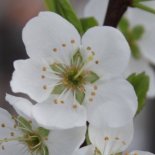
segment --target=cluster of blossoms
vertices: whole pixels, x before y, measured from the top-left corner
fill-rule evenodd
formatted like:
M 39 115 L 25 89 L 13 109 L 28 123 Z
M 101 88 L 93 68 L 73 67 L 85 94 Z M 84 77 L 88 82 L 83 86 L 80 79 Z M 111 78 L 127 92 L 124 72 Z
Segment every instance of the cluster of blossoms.
M 29 58 L 25 60 L 17 60 L 14 64 L 15 70 L 11 82 L 11 87 L 14 93 L 20 92 L 28 95 L 34 102 L 32 103 L 27 99 L 10 95 L 6 95 L 6 99 L 14 108 L 19 115 L 13 118 L 5 109 L 0 109 L 0 154 L 7 155 L 98 155 L 110 155 L 125 151 L 131 142 L 133 137 L 133 119 L 137 110 L 137 97 L 131 84 L 123 76 L 130 60 L 130 48 L 125 38 L 121 32 L 115 28 L 104 26 L 97 26 L 90 29 L 81 37 L 73 25 L 57 14 L 50 12 L 42 12 L 37 16 L 30 20 L 23 29 L 23 39 L 27 53 Z M 136 155 L 151 154 L 146 152 L 135 151 L 127 154 Z M 86 138 L 89 138 L 90 145 L 80 148 Z

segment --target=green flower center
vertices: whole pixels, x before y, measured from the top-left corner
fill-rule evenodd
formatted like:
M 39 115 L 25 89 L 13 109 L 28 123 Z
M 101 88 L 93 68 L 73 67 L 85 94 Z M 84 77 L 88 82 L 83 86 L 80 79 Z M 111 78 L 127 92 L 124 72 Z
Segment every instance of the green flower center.
M 97 81 L 99 78 L 99 76 L 95 73 L 91 71 L 87 70 L 84 70 L 84 66 L 87 62 L 88 64 L 88 60 L 84 61 L 80 51 L 77 51 L 73 56 L 70 63 L 70 66 L 67 66 L 63 64 L 59 63 L 55 63 L 50 65 L 51 69 L 55 72 L 56 75 L 60 77 L 61 81 L 60 79 L 58 86 L 57 84 L 52 91 L 52 94 L 56 94 L 58 95 L 62 93 L 67 90 L 71 90 L 76 95 L 76 99 L 80 104 L 83 102 L 85 95 L 85 84 L 89 83 L 93 83 Z
M 13 141 L 17 141 L 22 143 L 26 145 L 30 154 L 34 155 L 49 155 L 48 149 L 45 143 L 45 142 L 47 139 L 49 132 L 48 130 L 41 127 L 38 127 L 38 128 L 34 130 L 32 127 L 31 121 L 29 121 L 24 118 L 20 116 L 16 117 L 18 118 L 14 117 L 13 118 L 15 122 L 14 127 L 15 128 L 17 128 L 22 131 L 21 136 L 17 137 L 15 137 L 15 133 L 13 132 L 12 132 L 9 134 L 13 137 L 12 138 L 8 138 L 0 139 L 0 143 L 3 147 L 3 150 L 5 150 L 5 147 L 1 144 Z M 3 122 L 3 128 L 5 128 L 5 124 Z
M 25 140 L 25 144 L 26 143 L 28 147 L 31 152 L 35 152 L 35 150 L 39 150 L 38 151 L 41 149 L 42 145 L 42 143 L 43 143 L 41 138 L 39 134 L 38 136 L 38 134 L 34 132 L 33 134 L 33 132 L 31 133 L 32 132 L 28 133 L 30 132 L 26 133 L 25 137 L 24 135 Z
M 26 120 L 26 119 L 20 116 L 16 119 L 18 128 L 23 132 L 23 137 L 22 137 L 18 140 L 24 143 L 28 146 L 29 150 L 32 154 L 43 155 L 48 155 L 48 149 L 46 145 L 45 144 L 45 139 L 46 141 L 49 133 L 49 131 L 48 130 L 41 127 L 38 127 L 38 128 L 34 130 L 32 127 L 31 122 Z
M 10 133 L 12 137 L 13 138 L 8 138 L 0 139 L 0 144 L 5 143 L 13 141 L 18 141 L 26 145 L 28 149 L 29 152 L 33 155 L 49 155 L 48 149 L 45 143 L 45 142 L 47 139 L 49 132 L 48 130 L 41 127 L 38 127 L 38 128 L 34 130 L 32 127 L 32 126 L 31 122 L 20 116 L 16 117 L 18 118 L 13 117 L 13 118 L 15 121 L 14 129 L 15 128 L 17 128 L 22 131 L 21 136 L 17 137 L 13 137 L 15 136 L 14 132 L 12 132 Z M 5 128 L 5 125 L 4 126 Z
M 79 87 L 80 87 L 85 83 L 84 74 L 85 73 L 83 73 L 76 78 L 74 77 L 79 73 L 77 72 L 81 69 L 75 67 L 71 67 L 67 69 L 65 73 L 64 71 L 63 78 L 63 82 L 66 87 L 66 88 L 74 90 L 78 88 Z

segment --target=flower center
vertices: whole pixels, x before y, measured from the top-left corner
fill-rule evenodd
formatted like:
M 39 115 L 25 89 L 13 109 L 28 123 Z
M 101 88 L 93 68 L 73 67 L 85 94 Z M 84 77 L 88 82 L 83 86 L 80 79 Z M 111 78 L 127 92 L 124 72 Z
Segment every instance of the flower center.
M 70 66 L 68 66 L 64 64 L 58 63 L 54 63 L 50 65 L 51 69 L 54 71 L 57 76 L 59 76 L 60 80 L 58 83 L 58 85 L 56 85 L 52 91 L 52 94 L 56 94 L 59 95 L 65 91 L 67 90 L 71 90 L 76 97 L 76 99 L 80 104 L 83 102 L 85 95 L 85 84 L 92 83 L 96 82 L 99 78 L 99 76 L 95 73 L 91 71 L 87 70 L 84 69 L 85 65 L 90 61 L 90 57 L 89 59 L 84 61 L 80 51 L 77 51 L 73 56 L 70 63 Z
M 21 136 L 9 138 L 0 139 L 0 144 L 5 143 L 13 141 L 17 141 L 22 143 L 26 145 L 28 149 L 28 150 L 31 154 L 44 155 L 49 155 L 48 149 L 46 145 L 45 144 L 45 139 L 46 141 L 49 133 L 49 131 L 41 127 L 39 127 L 35 130 L 32 129 L 32 127 L 31 122 L 20 116 L 16 118 L 15 117 L 13 118 L 15 121 L 15 128 L 17 128 L 22 131 Z M 14 132 L 10 132 L 13 133 L 10 135 L 14 136 Z
M 26 143 L 28 147 L 31 152 L 35 152 L 35 150 L 39 150 L 38 151 L 41 149 L 42 145 L 42 140 L 40 136 L 39 134 L 38 136 L 38 134 L 34 132 L 35 133 L 31 132 L 33 133 L 26 133 L 25 137 L 24 135 L 25 143 Z
M 63 82 L 65 86 L 69 89 L 75 90 L 76 89 L 79 87 L 81 87 L 84 83 L 85 85 L 84 73 L 83 73 L 76 78 L 75 77 L 78 73 L 79 72 L 79 68 L 75 67 L 71 67 L 67 69 L 65 73 L 64 71 L 63 78 Z

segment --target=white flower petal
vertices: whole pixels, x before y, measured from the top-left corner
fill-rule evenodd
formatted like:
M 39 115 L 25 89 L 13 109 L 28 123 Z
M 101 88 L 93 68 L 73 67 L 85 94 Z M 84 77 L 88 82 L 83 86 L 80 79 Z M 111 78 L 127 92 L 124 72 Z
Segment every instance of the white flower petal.
M 69 97 L 65 100 L 63 100 L 63 103 L 55 103 L 55 99 L 56 98 L 52 97 L 50 98 L 44 102 L 36 104 L 33 108 L 33 116 L 38 123 L 39 124 L 44 127 L 48 129 L 58 128 L 63 129 L 65 129 L 75 127 L 84 126 L 86 122 L 86 111 L 85 107 L 80 105 L 77 103 L 73 103 L 73 100 L 72 102 L 71 97 Z
M 77 149 L 78 149 L 83 142 L 85 138 L 86 129 L 85 125 L 84 127 L 75 128 L 64 130 L 52 130 L 49 135 L 47 145 L 49 150 L 49 154 L 54 155 L 70 155 Z
M 149 88 L 150 87 L 147 95 L 149 96 L 147 97 L 151 97 L 150 98 L 155 96 L 155 74 L 153 68 L 150 66 L 148 61 L 142 58 L 141 59 L 137 59 L 131 58 L 130 61 L 128 68 L 127 68 L 125 76 L 127 77 L 133 73 L 140 73 L 145 72 L 150 78 L 150 84 Z
M 109 0 L 90 0 L 86 7 L 84 11 L 84 16 L 86 17 L 88 17 L 92 16 L 96 18 L 100 25 L 104 25 L 103 24 L 106 14 L 107 9 L 109 1 Z
M 101 83 L 103 84 L 98 85 L 97 90 L 93 90 L 95 89 L 89 87 L 87 90 L 89 89 L 90 91 L 95 93 L 95 97 L 94 95 L 93 97 L 91 92 L 89 96 L 87 93 L 87 97 L 85 102 L 87 103 L 88 119 L 90 123 L 99 126 L 101 125 L 103 121 L 111 126 L 116 127 L 124 124 L 132 120 L 137 110 L 137 105 L 138 107 L 137 101 L 137 97 L 133 88 L 131 84 L 125 80 L 123 79 L 114 79 L 116 80 L 111 80 Z
M 134 150 L 136 151 L 132 151 L 131 153 L 128 154 L 133 155 L 155 155 L 153 153 L 144 151 Z
M 89 57 L 93 56 L 93 59 L 88 65 L 91 69 L 92 70 L 100 76 L 103 76 L 104 79 L 107 79 L 119 76 L 124 72 L 128 64 L 130 56 L 130 51 L 129 46 L 126 40 L 119 30 L 106 26 L 102 26 L 104 27 L 95 27 L 88 30 L 84 35 L 82 39 L 83 48 L 85 49 L 85 54 Z
M 28 149 L 26 145 L 19 142 L 12 141 L 14 142 L 3 143 L 5 144 L 1 145 L 0 150 L 0 154 L 3 155 L 31 155 L 31 153 Z
M 90 140 L 94 146 L 95 146 L 99 149 L 101 153 L 105 155 L 114 154 L 124 151 L 129 145 L 131 143 L 133 136 L 133 122 L 130 122 L 130 123 L 124 126 L 116 128 L 112 128 L 107 126 L 105 126 L 102 128 L 97 128 L 94 126 L 90 125 L 89 130 L 89 136 Z
M 47 99 L 50 94 L 52 90 L 54 85 L 57 83 L 56 76 L 50 72 L 49 66 L 40 63 L 36 63 L 30 59 L 25 59 L 27 60 L 19 60 L 14 62 L 15 71 L 14 71 L 11 83 L 11 87 L 14 92 L 20 92 L 28 94 L 31 98 L 39 102 L 44 100 Z
M 19 130 L 17 129 L 16 128 L 15 120 L 13 118 L 7 111 L 1 108 L 0 109 L 0 139 L 9 138 L 13 138 L 14 136 L 18 137 L 20 134 Z
M 26 47 L 27 52 L 30 57 L 37 61 L 40 61 L 40 58 L 51 58 L 52 60 L 57 58 L 61 60 L 64 60 L 64 63 L 67 64 L 71 56 L 72 52 L 73 52 L 79 47 L 80 43 L 80 36 L 79 34 L 73 25 L 63 18 L 57 14 L 52 12 L 42 12 L 38 15 L 40 16 L 35 17 L 29 21 L 26 25 L 23 30 L 23 40 Z
M 9 139 L 16 138 L 20 136 L 21 136 L 21 132 L 16 127 L 15 121 L 11 115 L 5 110 L 1 108 L 0 109 L 0 140 L 2 140 L 6 138 Z M 7 155 L 18 155 L 16 154 L 30 155 L 29 153 L 25 154 L 25 152 L 24 145 L 20 143 L 17 141 L 9 141 L 11 142 L 6 142 L 2 143 L 1 141 L 0 150 L 0 154 Z
M 88 145 L 88 146 L 80 148 L 81 149 L 76 150 L 73 154 L 74 155 L 94 155 L 95 147 L 92 145 Z
M 31 102 L 26 99 L 22 98 L 23 97 L 18 97 L 7 94 L 6 97 L 6 99 L 9 103 L 11 105 L 15 108 L 16 112 L 21 116 L 31 119 L 32 119 L 32 108 L 33 106 Z

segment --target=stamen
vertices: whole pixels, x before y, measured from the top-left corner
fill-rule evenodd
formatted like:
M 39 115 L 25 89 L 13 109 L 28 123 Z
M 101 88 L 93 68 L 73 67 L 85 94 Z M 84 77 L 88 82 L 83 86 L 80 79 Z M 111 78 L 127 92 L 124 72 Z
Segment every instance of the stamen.
M 75 75 L 74 79 L 77 79 L 82 73 L 86 64 L 90 63 L 89 62 L 93 60 L 93 56 L 91 54 L 91 57 L 90 55 L 84 63 L 82 68 L 81 66 L 81 68 L 77 74 L 78 75 Z
M 73 104 L 72 108 L 73 106 L 73 109 L 77 109 L 78 105 L 77 107 L 77 104 Z
M 5 124 L 3 122 L 1 125 L 2 128 L 5 128 Z
M 43 75 L 40 76 L 42 77 L 40 78 L 45 79 L 45 76 Z
M 71 43 L 74 44 L 75 42 L 74 38 L 73 40 L 72 38 Z
M 64 99 L 62 99 L 65 94 L 66 94 L 67 90 L 66 88 L 57 98 L 58 99 L 53 100 L 57 102 L 55 102 L 56 104 L 59 103 L 64 104 Z
M 2 143 L 14 141 L 25 141 L 29 140 L 29 139 L 22 137 L 18 137 L 14 138 L 8 138 L 0 139 L 0 143 Z
M 48 69 L 44 66 L 42 68 L 43 73 L 44 72 Z
M 103 151 L 103 154 L 107 153 L 106 152 L 107 146 L 109 141 L 109 137 L 107 135 L 104 139 L 105 143 Z
M 47 88 L 47 86 L 45 85 L 43 85 L 43 89 L 46 90 Z
M 53 52 L 57 52 L 59 50 L 57 48 L 53 48 Z
M 99 61 L 97 60 L 94 62 L 97 64 L 99 64 Z
M 62 44 L 62 47 L 66 47 L 66 44 Z
M 87 50 L 89 50 L 90 52 L 91 49 L 90 45 L 89 47 L 88 45 Z

